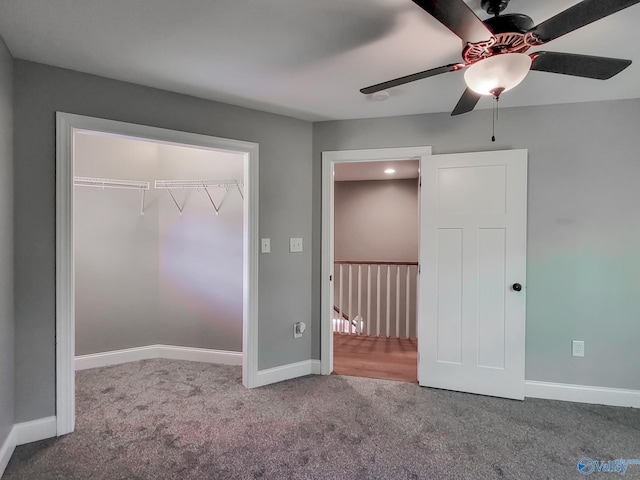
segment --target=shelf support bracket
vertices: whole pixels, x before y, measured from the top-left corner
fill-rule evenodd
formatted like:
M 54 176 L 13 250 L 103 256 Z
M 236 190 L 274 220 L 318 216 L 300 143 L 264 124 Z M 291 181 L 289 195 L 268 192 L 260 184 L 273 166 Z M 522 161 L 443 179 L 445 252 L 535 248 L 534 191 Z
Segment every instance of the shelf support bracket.
M 171 189 L 167 189 L 168 192 L 177 208 L 181 216 L 183 212 L 183 208 L 181 208 L 174 195 L 173 194 Z
M 143 189 L 141 189 L 141 207 L 140 214 L 141 216 L 144 215 L 145 211 L 145 192 L 147 192 Z
M 219 215 L 219 212 L 221 207 L 224 202 L 224 195 L 218 206 L 215 203 L 208 189 L 208 187 L 204 186 L 203 187 L 203 188 L 207 195 L 216 213 L 216 215 Z

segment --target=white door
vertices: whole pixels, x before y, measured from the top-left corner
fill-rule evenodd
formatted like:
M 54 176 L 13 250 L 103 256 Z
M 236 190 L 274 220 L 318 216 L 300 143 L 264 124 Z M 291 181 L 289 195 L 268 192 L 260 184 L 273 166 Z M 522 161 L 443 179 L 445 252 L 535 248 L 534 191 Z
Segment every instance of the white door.
M 420 242 L 419 353 L 418 377 L 420 385 L 487 395 L 524 399 L 526 242 L 527 150 L 502 151 L 430 156 L 421 166 Z

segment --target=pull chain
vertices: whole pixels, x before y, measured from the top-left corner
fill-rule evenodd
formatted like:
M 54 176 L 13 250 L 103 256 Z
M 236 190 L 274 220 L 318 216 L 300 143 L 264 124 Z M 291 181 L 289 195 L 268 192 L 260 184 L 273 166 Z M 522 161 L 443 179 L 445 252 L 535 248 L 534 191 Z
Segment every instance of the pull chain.
M 499 113 L 498 115 L 499 109 L 498 103 L 499 101 L 499 96 L 495 96 L 495 102 L 493 110 L 492 121 L 492 133 L 491 142 L 495 142 L 496 138 L 495 137 L 495 125 L 496 123 L 499 119 Z
M 495 100 L 495 103 L 492 114 L 492 139 L 491 137 L 492 142 L 495 142 L 495 125 L 498 120 L 498 104 L 499 98 L 501 94 L 505 89 L 502 87 L 498 87 L 490 91 L 493 96 Z

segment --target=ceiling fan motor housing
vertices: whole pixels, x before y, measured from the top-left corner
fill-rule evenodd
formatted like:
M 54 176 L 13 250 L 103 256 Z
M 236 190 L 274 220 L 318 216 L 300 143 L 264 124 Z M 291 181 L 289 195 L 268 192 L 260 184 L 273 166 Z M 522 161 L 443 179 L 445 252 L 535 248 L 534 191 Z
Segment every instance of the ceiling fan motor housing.
M 542 43 L 534 34 L 530 32 L 534 25 L 533 21 L 529 16 L 522 14 L 508 14 L 489 18 L 483 22 L 494 35 L 486 41 L 475 43 L 469 43 L 464 46 L 462 56 L 466 64 L 472 64 L 486 58 L 496 55 L 507 53 L 524 53 L 533 46 L 539 45 Z
M 534 27 L 534 22 L 529 16 L 522 14 L 518 14 L 512 13 L 490 18 L 483 21 L 483 22 L 491 32 L 495 34 L 511 32 L 526 33 Z

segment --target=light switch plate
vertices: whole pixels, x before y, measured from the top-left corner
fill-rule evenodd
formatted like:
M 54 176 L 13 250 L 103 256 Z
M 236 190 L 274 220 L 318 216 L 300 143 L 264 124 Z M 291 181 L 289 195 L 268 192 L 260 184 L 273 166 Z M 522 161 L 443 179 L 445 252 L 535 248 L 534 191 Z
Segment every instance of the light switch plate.
M 302 238 L 290 238 L 290 252 L 294 253 L 295 252 L 302 252 L 303 250 L 302 242 Z
M 270 253 L 270 238 L 262 238 L 261 241 L 261 252 L 264 253 Z
M 572 345 L 572 356 L 577 357 L 584 357 L 585 348 L 584 343 L 584 341 L 573 340 Z

